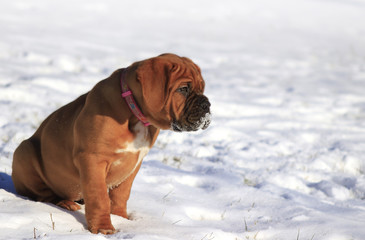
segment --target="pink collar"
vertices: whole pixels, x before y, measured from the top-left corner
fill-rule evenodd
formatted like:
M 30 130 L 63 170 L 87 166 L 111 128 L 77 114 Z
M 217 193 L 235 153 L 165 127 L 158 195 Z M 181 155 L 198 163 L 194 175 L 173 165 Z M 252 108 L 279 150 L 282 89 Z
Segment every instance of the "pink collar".
M 135 100 L 134 100 L 132 91 L 129 88 L 126 82 L 125 81 L 125 76 L 127 72 L 127 68 L 126 68 L 122 70 L 122 71 L 120 83 L 121 83 L 122 95 L 133 114 L 145 125 L 143 126 L 149 126 L 150 124 L 147 119 L 143 114 L 139 108 Z

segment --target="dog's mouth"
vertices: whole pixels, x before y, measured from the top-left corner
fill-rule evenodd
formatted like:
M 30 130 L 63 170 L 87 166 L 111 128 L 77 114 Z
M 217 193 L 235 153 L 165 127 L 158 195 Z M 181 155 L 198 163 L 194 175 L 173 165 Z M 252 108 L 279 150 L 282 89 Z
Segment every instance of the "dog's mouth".
M 171 129 L 176 132 L 191 131 L 196 131 L 201 129 L 204 130 L 210 125 L 211 121 L 211 115 L 210 113 L 206 113 L 205 116 L 201 117 L 202 118 L 198 121 L 194 123 L 190 124 L 183 124 L 175 120 L 173 121 L 171 125 Z
M 210 125 L 211 121 L 210 104 L 208 100 L 205 96 L 201 95 L 196 98 L 185 106 L 184 111 L 183 117 L 179 120 L 173 120 L 171 124 L 171 129 L 176 132 L 189 131 L 196 131 L 201 129 L 204 130 Z

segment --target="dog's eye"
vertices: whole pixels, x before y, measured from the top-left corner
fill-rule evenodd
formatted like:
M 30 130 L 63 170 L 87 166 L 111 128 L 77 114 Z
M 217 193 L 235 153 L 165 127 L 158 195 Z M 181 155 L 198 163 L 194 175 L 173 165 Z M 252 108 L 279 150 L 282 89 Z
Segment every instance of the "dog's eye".
M 177 93 L 178 92 L 185 96 L 186 97 L 188 96 L 190 91 L 190 87 L 187 85 L 185 85 L 180 87 L 177 89 Z

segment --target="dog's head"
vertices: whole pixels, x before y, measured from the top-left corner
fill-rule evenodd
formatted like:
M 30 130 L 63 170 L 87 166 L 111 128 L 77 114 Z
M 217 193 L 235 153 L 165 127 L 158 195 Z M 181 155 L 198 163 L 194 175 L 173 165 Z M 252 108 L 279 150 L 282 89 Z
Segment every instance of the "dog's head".
M 153 126 L 163 129 L 171 129 L 175 131 L 195 131 L 201 129 L 206 129 L 210 123 L 210 104 L 208 98 L 203 95 L 205 84 L 199 67 L 189 59 L 172 54 L 164 54 L 157 57 L 149 59 L 133 64 L 130 68 L 134 70 L 136 83 L 140 89 L 138 98 L 143 112 Z

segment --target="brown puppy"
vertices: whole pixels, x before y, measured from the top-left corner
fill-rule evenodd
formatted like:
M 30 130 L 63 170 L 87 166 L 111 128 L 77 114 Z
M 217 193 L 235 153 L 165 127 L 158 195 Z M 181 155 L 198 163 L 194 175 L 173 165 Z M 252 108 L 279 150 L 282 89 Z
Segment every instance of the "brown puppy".
M 34 200 L 53 203 L 61 207 L 74 211 L 81 208 L 73 201 L 84 200 L 87 224 L 92 233 L 110 234 L 115 232 L 110 217 L 110 213 L 127 218 L 126 207 L 133 181 L 141 165 L 141 161 L 155 142 L 160 129 L 170 129 L 176 131 L 192 131 L 208 127 L 210 120 L 210 103 L 203 93 L 205 84 L 198 66 L 189 59 L 170 54 L 165 54 L 157 57 L 134 63 L 129 68 L 116 70 L 111 76 L 97 84 L 92 90 L 54 112 L 44 121 L 34 135 L 21 143 L 14 153 L 12 178 L 17 192 Z

